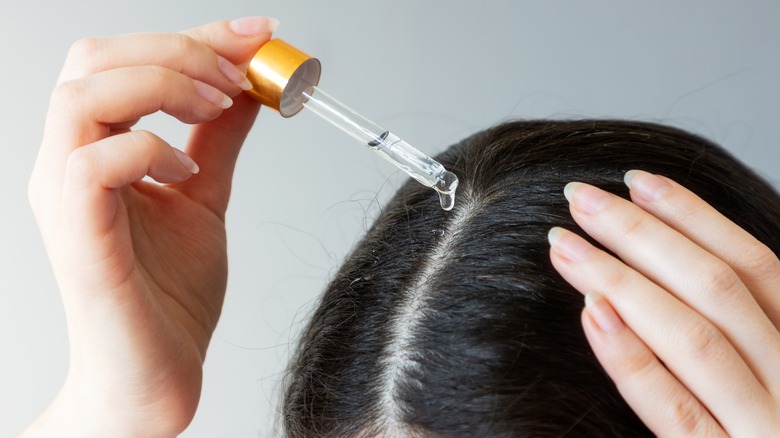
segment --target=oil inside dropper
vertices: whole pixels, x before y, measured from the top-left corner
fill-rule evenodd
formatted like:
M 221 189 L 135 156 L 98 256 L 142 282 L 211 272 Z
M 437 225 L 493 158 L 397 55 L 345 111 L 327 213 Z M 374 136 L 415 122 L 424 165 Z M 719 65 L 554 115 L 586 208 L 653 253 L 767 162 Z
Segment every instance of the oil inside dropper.
M 291 117 L 305 107 L 359 141 L 427 187 L 431 187 L 438 193 L 441 206 L 445 211 L 453 208 L 458 180 L 454 174 L 448 171 L 439 163 L 408 144 L 397 136 L 357 113 L 320 89 L 318 85 L 321 69 L 320 62 L 282 40 L 277 38 L 266 42 L 254 56 L 248 68 L 247 76 L 254 86 L 248 93 L 261 103 L 277 110 L 285 117 Z
M 440 163 L 413 147 L 396 135 L 388 131 L 384 131 L 366 144 L 373 150 L 373 151 L 395 165 L 416 180 L 427 187 L 431 187 L 438 193 L 441 207 L 447 212 L 454 207 L 455 199 L 455 192 L 459 181 L 455 174 L 446 170 Z
M 373 151 L 400 169 L 425 186 L 433 188 L 439 194 L 441 207 L 445 210 L 453 209 L 455 192 L 458 182 L 457 177 L 446 169 L 438 162 L 412 146 L 396 135 L 364 117 L 315 86 L 310 84 L 300 95 L 302 105 L 333 125 L 369 147 Z

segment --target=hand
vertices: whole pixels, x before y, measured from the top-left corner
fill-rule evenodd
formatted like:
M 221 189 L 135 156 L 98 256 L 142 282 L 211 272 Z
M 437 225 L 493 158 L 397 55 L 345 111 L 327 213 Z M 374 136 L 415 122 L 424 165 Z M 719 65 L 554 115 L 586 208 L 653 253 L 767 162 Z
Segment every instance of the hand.
M 72 47 L 52 96 L 43 141 L 29 185 L 29 197 L 60 287 L 67 318 L 70 344 L 70 365 L 66 382 L 54 403 L 26 432 L 31 436 L 173 436 L 185 428 L 193 417 L 200 395 L 203 359 L 223 304 L 227 272 L 224 219 L 237 155 L 260 107 L 240 91 L 251 86 L 237 65 L 246 64 L 275 28 L 276 21 L 258 17 L 211 24 L 181 33 L 139 34 L 80 41 Z M 195 124 L 184 155 L 150 132 L 130 130 L 141 117 L 161 110 L 187 123 Z M 159 183 L 141 180 L 147 175 Z
M 688 190 L 666 178 L 644 172 L 631 172 L 626 175 L 633 203 L 586 184 L 571 183 L 565 190 L 574 219 L 587 233 L 617 255 L 618 259 L 596 248 L 574 233 L 555 228 L 550 234 L 552 263 L 565 279 L 586 296 L 586 308 L 582 316 L 583 327 L 594 352 L 630 406 L 653 432 L 661 436 L 776 436 L 780 430 L 780 263 L 774 253 Z

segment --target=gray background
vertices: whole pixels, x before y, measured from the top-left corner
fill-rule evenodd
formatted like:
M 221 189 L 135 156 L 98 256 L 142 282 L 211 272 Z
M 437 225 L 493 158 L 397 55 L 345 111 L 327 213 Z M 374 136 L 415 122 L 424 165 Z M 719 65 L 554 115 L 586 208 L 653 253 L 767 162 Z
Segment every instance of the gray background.
M 48 98 L 70 43 L 81 37 L 141 31 L 174 31 L 216 20 L 252 15 L 273 15 L 283 22 L 277 34 L 323 60 L 321 88 L 432 155 L 472 132 L 509 118 L 617 117 L 661 121 L 692 130 L 724 145 L 775 183 L 780 112 L 779 4 L 773 1 L 472 1 L 269 1 L 140 0 L 130 3 L 78 0 L 67 2 L 7 2 L 0 17 L 2 72 L 0 115 L 3 159 L 0 195 L 4 202 L 0 225 L 0 277 L 3 283 L 0 319 L 0 437 L 18 433 L 49 403 L 65 376 L 67 361 L 65 324 L 59 296 L 26 199 L 26 184 L 40 140 Z M 315 116 L 305 113 L 288 120 L 264 109 L 246 144 L 237 168 L 234 196 L 228 214 L 230 277 L 226 305 L 206 362 L 202 405 L 184 437 L 245 437 L 273 435 L 282 373 L 298 330 L 330 275 L 404 177 L 391 166 Z M 141 123 L 176 145 L 183 145 L 188 129 L 166 116 L 153 116 Z

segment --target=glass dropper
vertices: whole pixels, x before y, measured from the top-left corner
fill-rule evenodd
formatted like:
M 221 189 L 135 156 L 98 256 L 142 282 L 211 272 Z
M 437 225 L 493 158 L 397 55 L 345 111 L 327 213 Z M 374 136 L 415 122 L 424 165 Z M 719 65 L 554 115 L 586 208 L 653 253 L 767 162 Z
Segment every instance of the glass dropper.
M 446 211 L 453 209 L 458 179 L 456 175 L 446 170 L 441 164 L 412 146 L 401 138 L 359 114 L 317 87 L 321 68 L 318 60 L 302 52 L 280 39 L 272 39 L 259 50 L 250 64 L 247 75 L 255 87 L 248 93 L 262 103 L 275 109 L 284 117 L 290 117 L 298 113 L 302 108 L 306 108 L 357 140 L 425 186 L 433 188 L 438 194 L 441 206 Z
M 412 146 L 401 138 L 357 113 L 314 85 L 302 92 L 303 106 L 354 138 L 425 186 L 433 188 L 439 195 L 441 207 L 448 212 L 454 205 L 454 196 L 458 183 L 458 179 L 455 174 L 446 170 L 441 164 Z

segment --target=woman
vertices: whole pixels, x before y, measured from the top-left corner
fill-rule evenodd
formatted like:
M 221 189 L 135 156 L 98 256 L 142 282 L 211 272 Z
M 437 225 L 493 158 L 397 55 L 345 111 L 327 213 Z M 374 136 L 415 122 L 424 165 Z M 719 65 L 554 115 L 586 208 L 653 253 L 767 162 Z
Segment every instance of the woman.
M 284 405 L 285 432 L 291 436 L 456 435 L 644 434 L 643 422 L 655 434 L 724 434 L 758 436 L 780 429 L 778 418 L 780 296 L 774 290 L 780 270 L 776 255 L 778 196 L 747 170 L 705 141 L 659 126 L 597 122 L 561 124 L 542 122 L 501 126 L 468 140 L 439 157 L 462 178 L 455 210 L 444 214 L 427 191 L 413 185 L 405 187 L 335 278 L 305 334 L 290 371 Z M 30 183 L 30 198 L 51 258 L 67 314 L 71 351 L 70 372 L 57 399 L 26 432 L 27 436 L 172 436 L 184 430 L 194 414 L 199 397 L 203 359 L 221 309 L 226 280 L 224 217 L 235 159 L 259 107 L 240 92 L 248 86 L 240 69 L 276 28 L 273 19 L 250 18 L 212 24 L 180 34 L 135 35 L 78 42 L 72 49 L 52 98 L 42 147 Z M 196 126 L 184 155 L 151 133 L 129 130 L 137 119 L 160 109 Z M 563 184 L 577 174 L 614 192 L 626 171 L 637 168 L 681 176 L 697 190 L 712 188 L 705 200 L 719 207 L 729 205 L 732 222 L 681 185 L 648 172 L 627 173 L 632 203 L 587 184 Z M 650 156 L 640 146 L 627 155 L 623 143 L 675 145 L 680 156 L 645 167 Z M 624 401 L 597 365 L 576 328 L 580 307 L 564 279 L 589 298 L 581 320 L 587 340 Z M 612 253 L 605 252 L 571 232 L 553 227 L 550 252 L 539 244 L 554 224 L 576 229 L 565 210 L 564 193 L 575 223 Z M 540 143 L 549 145 L 536 159 L 527 151 Z M 523 310 L 528 318 L 519 329 L 514 313 Z M 146 174 L 165 186 L 140 181 Z

